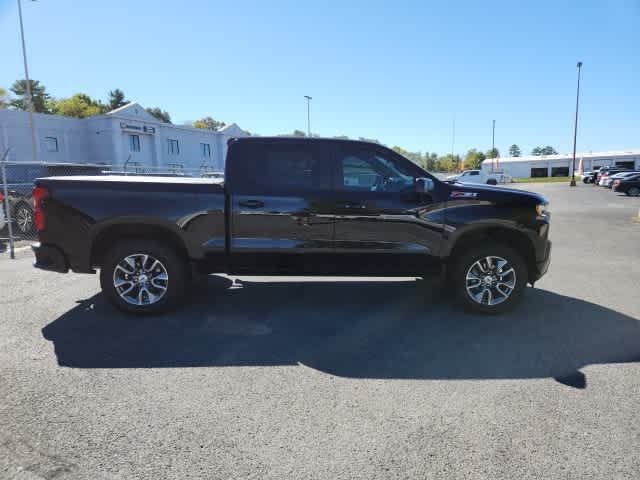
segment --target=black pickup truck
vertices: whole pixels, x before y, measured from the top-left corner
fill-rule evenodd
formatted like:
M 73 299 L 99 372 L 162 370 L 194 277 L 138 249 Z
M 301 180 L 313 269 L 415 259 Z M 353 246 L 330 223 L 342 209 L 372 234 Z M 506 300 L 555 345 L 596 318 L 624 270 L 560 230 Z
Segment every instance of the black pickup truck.
M 528 283 L 533 284 L 546 272 L 550 260 L 549 217 L 546 198 L 534 193 L 485 185 L 442 182 L 392 150 L 378 144 L 346 140 L 254 137 L 230 140 L 224 179 L 194 178 L 88 176 L 40 178 L 34 183 L 35 221 L 41 243 L 33 246 L 37 268 L 62 272 L 94 273 L 99 268 L 102 292 L 117 308 L 134 313 L 158 313 L 175 307 L 189 292 L 197 274 L 413 276 L 441 275 L 462 305 L 472 310 L 487 313 L 501 313 L 516 304 Z

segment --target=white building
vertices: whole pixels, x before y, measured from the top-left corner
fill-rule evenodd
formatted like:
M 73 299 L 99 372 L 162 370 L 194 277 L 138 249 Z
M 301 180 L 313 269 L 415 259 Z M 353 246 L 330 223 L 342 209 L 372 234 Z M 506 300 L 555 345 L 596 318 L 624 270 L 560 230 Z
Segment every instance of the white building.
M 164 123 L 155 118 L 137 103 L 131 103 L 103 115 L 82 119 L 43 114 L 34 114 L 37 137 L 37 160 L 43 163 L 105 164 L 117 167 L 138 168 L 150 171 L 165 171 L 169 169 L 181 169 L 185 171 L 211 170 L 223 170 L 227 148 L 227 141 L 233 137 L 247 136 L 245 132 L 235 124 L 228 125 L 218 132 Z M 15 110 L 0 109 L 0 155 L 10 146 L 9 161 L 32 161 L 32 140 L 28 112 Z
M 573 154 L 559 154 L 557 155 L 510 157 L 483 160 L 482 169 L 488 173 L 494 171 L 505 173 L 515 178 L 570 176 L 572 167 Z M 604 166 L 616 166 L 640 170 L 640 150 L 630 150 L 632 151 L 576 153 L 576 174 Z

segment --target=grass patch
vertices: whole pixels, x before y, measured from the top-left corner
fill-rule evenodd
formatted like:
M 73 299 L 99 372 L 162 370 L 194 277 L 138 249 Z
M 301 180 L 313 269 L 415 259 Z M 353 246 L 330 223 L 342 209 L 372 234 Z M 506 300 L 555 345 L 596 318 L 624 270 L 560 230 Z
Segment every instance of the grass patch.
M 560 183 L 564 182 L 569 183 L 572 177 L 534 177 L 532 178 L 514 178 L 513 181 L 515 183 Z M 576 178 L 576 182 L 582 181 L 577 177 Z

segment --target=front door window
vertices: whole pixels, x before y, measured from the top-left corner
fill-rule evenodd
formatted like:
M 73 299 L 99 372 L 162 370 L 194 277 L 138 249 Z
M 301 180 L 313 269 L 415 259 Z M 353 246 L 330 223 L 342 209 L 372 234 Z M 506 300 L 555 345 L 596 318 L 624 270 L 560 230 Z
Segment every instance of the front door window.
M 414 175 L 403 165 L 388 156 L 365 147 L 342 153 L 341 157 L 342 183 L 342 188 L 347 191 L 378 192 L 400 192 L 412 189 L 414 184 Z

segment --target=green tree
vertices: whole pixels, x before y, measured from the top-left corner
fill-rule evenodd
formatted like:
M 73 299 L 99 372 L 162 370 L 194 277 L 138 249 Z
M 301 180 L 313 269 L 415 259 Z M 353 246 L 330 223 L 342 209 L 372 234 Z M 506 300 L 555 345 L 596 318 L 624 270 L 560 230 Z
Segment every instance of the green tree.
M 512 157 L 520 157 L 521 155 L 521 151 L 518 145 L 516 144 L 512 144 L 509 148 L 509 155 Z
M 534 148 L 531 153 L 536 156 L 547 155 L 554 155 L 558 153 L 553 147 L 549 146 L 540 146 Z
M 86 118 L 102 114 L 107 111 L 107 107 L 98 100 L 92 98 L 86 94 L 82 93 L 76 93 L 72 97 L 53 100 L 51 101 L 52 111 L 54 114 L 63 116 L 79 118 Z
M 209 116 L 204 118 L 193 122 L 193 127 L 202 129 L 206 129 L 214 131 L 218 131 L 227 125 L 224 122 L 216 120 Z
M 51 97 L 46 91 L 46 87 L 37 80 L 30 80 L 29 84 L 31 88 L 31 94 L 33 103 L 34 111 L 38 113 L 50 113 L 50 103 Z M 27 87 L 27 81 L 23 79 L 21 80 L 16 80 L 12 85 L 10 89 L 15 95 L 17 97 L 11 100 L 10 105 L 15 108 L 21 110 L 28 110 Z
M 114 90 L 110 90 L 108 93 L 108 106 L 109 112 L 125 105 L 130 102 L 125 99 L 125 95 L 123 91 L 117 88 Z
M 487 158 L 484 153 L 475 149 L 471 149 L 466 153 L 464 161 L 464 169 L 480 169 L 483 161 Z
M 300 130 L 297 129 L 292 132 L 292 136 L 303 137 L 307 136 L 306 135 L 306 133 Z
M 496 148 L 492 148 L 494 149 L 490 149 L 485 153 L 486 158 L 496 158 L 500 156 L 499 150 Z
M 401 155 L 415 163 L 420 166 L 424 167 L 424 160 L 421 152 L 412 152 L 404 149 L 398 146 L 395 146 L 391 148 Z
M 5 109 L 3 108 L 8 108 L 10 105 L 10 101 L 9 94 L 7 90 L 1 87 L 0 88 L 0 108 Z
M 435 152 L 431 152 L 431 153 L 426 152 L 424 155 L 424 168 L 429 171 L 438 171 L 438 156 Z
M 542 154 L 545 155 L 555 155 L 559 153 L 553 148 L 554 147 L 549 146 L 545 146 L 542 150 Z
M 146 108 L 147 112 L 162 122 L 171 124 L 171 118 L 169 113 L 157 107 L 152 107 L 154 108 Z
M 460 156 L 456 154 L 454 155 L 449 154 L 438 158 L 438 171 L 455 172 L 459 171 L 461 162 Z

